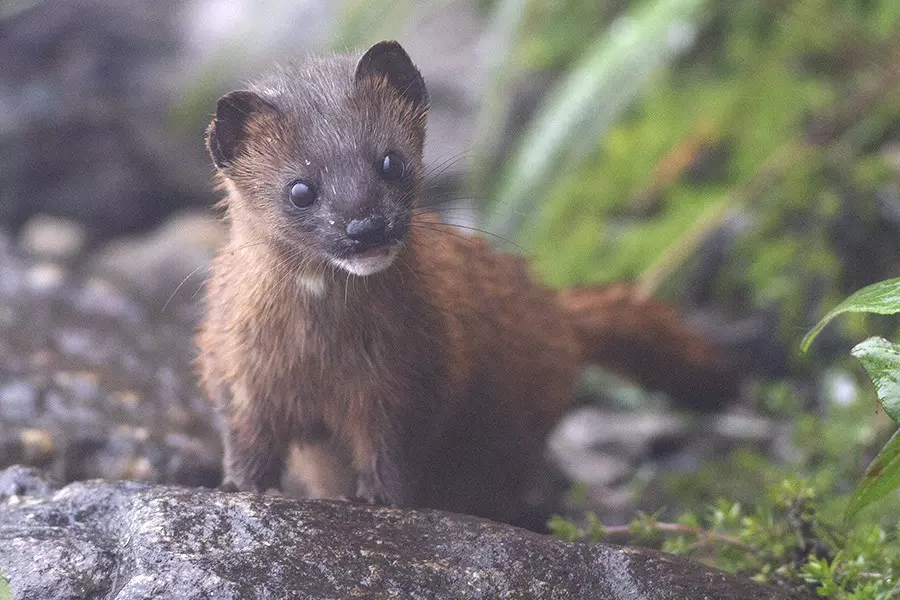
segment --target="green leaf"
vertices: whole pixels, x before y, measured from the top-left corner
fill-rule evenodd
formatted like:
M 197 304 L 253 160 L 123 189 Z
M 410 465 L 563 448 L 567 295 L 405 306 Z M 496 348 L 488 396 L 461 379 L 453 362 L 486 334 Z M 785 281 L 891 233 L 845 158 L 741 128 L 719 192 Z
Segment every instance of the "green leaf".
M 494 166 L 492 157 L 502 146 L 510 108 L 510 85 L 519 74 L 514 63 L 510 58 L 527 12 L 529 0 L 499 0 L 493 10 L 484 35 L 480 42 L 484 76 L 482 83 L 483 94 L 476 120 L 471 167 L 476 189 L 487 189 L 487 183 L 492 175 Z
M 900 345 L 894 344 L 880 337 L 872 337 L 854 347 L 850 352 L 860 360 L 873 382 L 879 399 L 886 413 L 896 424 L 900 426 Z
M 900 431 L 897 431 L 869 466 L 863 479 L 855 492 L 847 511 L 847 517 L 852 516 L 869 504 L 886 496 L 900 486 Z
M 870 285 L 853 294 L 825 315 L 819 322 L 804 338 L 801 345 L 801 351 L 807 351 L 813 340 L 832 319 L 845 312 L 866 312 L 880 314 L 892 314 L 900 312 L 900 278 L 895 278 Z
M 596 146 L 597 140 L 646 85 L 652 74 L 691 47 L 694 33 L 710 0 L 650 0 L 637 5 L 629 15 L 619 18 L 608 30 L 601 33 L 587 49 L 574 67 L 553 90 L 519 139 L 513 157 L 505 167 L 501 185 L 497 192 L 496 204 L 503 212 L 487 219 L 487 229 L 505 235 L 521 230 L 523 215 L 533 215 L 550 188 L 558 183 L 557 175 L 568 172 L 560 164 L 577 162 Z
M 584 535 L 582 531 L 571 521 L 559 515 L 552 515 L 547 523 L 548 529 L 552 535 L 567 541 L 579 541 L 583 539 Z
M 0 573 L 0 600 L 14 600 L 11 588 L 8 582 L 4 576 Z

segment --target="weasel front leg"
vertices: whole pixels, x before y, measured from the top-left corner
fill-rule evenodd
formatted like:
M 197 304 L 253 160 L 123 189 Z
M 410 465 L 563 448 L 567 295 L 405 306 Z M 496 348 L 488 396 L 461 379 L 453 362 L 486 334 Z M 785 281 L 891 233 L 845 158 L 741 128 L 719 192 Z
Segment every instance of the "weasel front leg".
M 358 474 L 357 485 L 357 496 L 371 502 L 398 507 L 409 507 L 415 505 L 420 492 L 422 459 L 422 453 L 414 451 L 410 445 L 410 438 L 403 432 L 397 431 L 394 424 L 376 424 L 363 435 L 357 435 L 352 448 L 355 468 Z M 397 422 L 404 422 L 399 418 Z
M 222 431 L 224 452 L 222 489 L 231 490 L 264 492 L 272 488 L 280 490 L 289 444 L 287 425 L 266 417 L 256 407 L 247 393 L 237 390 L 231 397 L 229 402 L 222 403 L 224 421 Z
M 290 472 L 296 475 L 310 498 L 350 499 L 356 496 L 356 474 L 344 447 L 332 440 L 312 441 L 301 442 L 291 458 Z

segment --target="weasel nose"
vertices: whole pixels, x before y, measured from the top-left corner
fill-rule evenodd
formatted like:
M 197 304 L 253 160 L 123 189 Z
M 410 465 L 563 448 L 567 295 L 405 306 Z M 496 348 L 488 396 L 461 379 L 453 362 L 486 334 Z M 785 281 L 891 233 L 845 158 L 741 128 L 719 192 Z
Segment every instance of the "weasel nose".
M 385 219 L 379 216 L 371 216 L 361 219 L 353 219 L 347 224 L 346 231 L 348 237 L 364 246 L 372 246 L 377 245 L 386 241 L 386 223 Z

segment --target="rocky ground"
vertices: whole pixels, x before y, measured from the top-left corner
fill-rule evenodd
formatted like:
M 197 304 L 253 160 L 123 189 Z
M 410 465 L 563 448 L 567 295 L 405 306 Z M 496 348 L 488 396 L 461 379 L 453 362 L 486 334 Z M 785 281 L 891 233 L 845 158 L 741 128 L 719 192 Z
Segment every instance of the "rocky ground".
M 152 480 L 193 485 L 217 485 L 219 448 L 211 408 L 197 390 L 191 365 L 194 352 L 191 335 L 199 314 L 194 293 L 200 285 L 215 242 L 209 230 L 219 231 L 211 216 L 178 218 L 159 232 L 133 241 L 120 241 L 88 253 L 81 245 L 82 231 L 76 224 L 42 217 L 29 222 L 16 243 L 4 236 L 0 249 L 0 462 L 5 466 L 18 463 L 40 466 L 65 482 L 94 477 Z M 182 279 L 199 267 L 195 277 L 172 296 Z
M 236 494 L 135 483 L 80 482 L 59 489 L 26 468 L 0 472 L 0 565 L 19 599 L 91 600 L 104 598 L 235 599 L 413 598 L 446 599 L 634 599 L 651 600 L 701 598 L 728 600 L 786 599 L 795 596 L 777 588 L 763 586 L 689 561 L 647 549 L 567 543 L 475 518 L 432 511 L 403 511 L 344 502 L 302 501 L 246 493 Z

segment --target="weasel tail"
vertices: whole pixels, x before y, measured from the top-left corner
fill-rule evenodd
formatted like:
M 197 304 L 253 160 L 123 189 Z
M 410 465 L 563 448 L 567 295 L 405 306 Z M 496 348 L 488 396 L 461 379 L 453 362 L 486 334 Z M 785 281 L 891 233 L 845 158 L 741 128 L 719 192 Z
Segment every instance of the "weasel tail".
M 579 286 L 557 292 L 557 302 L 569 319 L 581 348 L 581 354 L 585 363 L 601 366 L 650 388 L 663 390 L 671 394 L 681 406 L 696 408 L 721 405 L 722 401 L 737 394 L 740 380 L 733 360 L 696 330 L 690 327 L 674 308 L 660 301 L 643 295 L 633 287 L 625 284 L 617 284 L 605 287 Z

